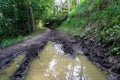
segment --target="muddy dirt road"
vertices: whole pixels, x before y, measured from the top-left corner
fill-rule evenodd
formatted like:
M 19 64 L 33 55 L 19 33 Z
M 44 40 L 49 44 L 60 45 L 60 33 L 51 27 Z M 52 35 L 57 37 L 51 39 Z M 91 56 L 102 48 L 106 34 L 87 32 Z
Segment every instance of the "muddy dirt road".
M 75 57 L 77 53 L 83 54 L 87 56 L 89 60 L 90 60 L 99 67 L 103 70 L 105 70 L 106 74 L 107 74 L 108 80 L 120 80 L 120 58 L 116 56 L 110 56 L 105 54 L 105 51 L 102 46 L 98 41 L 96 41 L 93 39 L 85 37 L 79 38 L 81 37 L 72 37 L 68 35 L 65 35 L 61 34 L 62 32 L 58 30 L 53 30 L 49 29 L 41 33 L 36 35 L 28 39 L 15 44 L 9 46 L 2 49 L 0 49 L 0 70 L 4 68 L 7 64 L 11 62 L 17 55 L 22 54 L 26 54 L 25 59 L 21 62 L 20 67 L 18 67 L 16 71 L 14 73 L 11 78 L 11 80 L 23 80 L 24 77 L 29 68 L 29 63 L 37 57 L 38 57 L 38 52 L 40 52 L 44 47 L 47 43 L 49 41 L 50 41 L 62 44 L 63 50 L 64 51 L 66 55 L 68 55 L 73 58 Z

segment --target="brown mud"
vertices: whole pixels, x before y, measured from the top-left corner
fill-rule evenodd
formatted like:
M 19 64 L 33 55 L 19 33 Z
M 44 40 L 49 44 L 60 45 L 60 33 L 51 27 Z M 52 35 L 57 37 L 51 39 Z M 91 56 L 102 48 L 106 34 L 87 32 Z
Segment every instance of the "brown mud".
M 75 36 L 76 37 L 71 37 L 68 35 L 64 35 L 60 33 L 63 33 L 58 30 L 52 30 L 48 29 L 48 30 L 29 39 L 23 41 L 19 43 L 14 44 L 10 46 L 6 47 L 2 49 L 0 49 L 0 70 L 2 69 L 8 64 L 17 56 L 22 53 L 22 54 L 26 54 L 26 56 L 21 63 L 20 66 L 19 66 L 11 77 L 11 80 L 23 80 L 26 74 L 29 69 L 29 65 L 31 61 L 32 61 L 38 57 L 38 52 L 40 52 L 44 47 L 47 43 L 49 41 L 51 41 L 62 44 L 64 52 L 67 53 L 64 55 L 68 55 L 73 58 L 77 55 L 75 54 L 82 54 L 86 55 L 89 59 L 90 60 L 96 65 L 103 70 L 105 70 L 108 78 L 108 80 L 120 80 L 120 57 L 118 56 L 107 55 L 105 51 L 103 46 L 97 41 L 94 39 L 93 39 L 86 37 L 80 37 L 82 38 Z

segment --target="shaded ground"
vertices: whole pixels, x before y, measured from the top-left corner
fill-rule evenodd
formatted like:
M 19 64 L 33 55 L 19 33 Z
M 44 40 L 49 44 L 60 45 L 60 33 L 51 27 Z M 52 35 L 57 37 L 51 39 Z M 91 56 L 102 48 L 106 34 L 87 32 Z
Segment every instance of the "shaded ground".
M 108 79 L 111 80 L 120 80 L 120 58 L 116 56 L 110 56 L 105 54 L 105 50 L 103 48 L 101 44 L 93 39 L 92 39 L 85 37 L 80 38 L 76 36 L 77 37 L 71 37 L 67 35 L 61 35 L 61 32 L 57 30 L 51 30 L 49 29 L 44 32 L 35 36 L 31 37 L 31 38 L 18 43 L 14 44 L 3 49 L 0 49 L 0 69 L 4 68 L 6 65 L 6 64 L 10 63 L 11 60 L 19 54 L 24 53 L 22 54 L 26 54 L 26 57 L 22 62 L 11 78 L 11 80 L 23 80 L 24 77 L 29 68 L 29 63 L 37 57 L 38 57 L 38 52 L 42 50 L 48 41 L 52 41 L 54 42 L 63 44 L 63 49 L 66 54 L 74 58 L 77 53 L 84 54 L 95 64 L 102 69 L 104 69 L 108 75 Z
M 26 54 L 30 52 L 30 51 L 34 51 L 34 52 L 39 50 L 33 50 L 34 48 L 38 49 L 42 47 L 41 46 L 45 45 L 46 42 L 47 44 L 48 39 L 47 41 L 50 32 L 51 32 L 48 28 L 48 30 L 40 34 L 37 34 L 37 35 L 30 38 L 26 40 L 20 42 L 7 47 L 3 49 L 0 49 L 0 69 L 5 68 L 3 67 L 7 64 L 15 57 L 19 54 Z
M 24 52 L 25 53 L 27 49 L 29 49 L 31 45 L 33 45 L 41 43 L 42 41 L 46 41 L 49 35 L 50 31 L 51 32 L 48 28 L 48 30 L 42 33 L 38 34 L 37 35 L 32 37 L 28 39 L 15 44 L 9 46 L 4 48 L 5 49 L 0 49 L 0 59 L 12 54 L 17 54 L 15 53 L 19 54 L 17 53 L 23 53 Z

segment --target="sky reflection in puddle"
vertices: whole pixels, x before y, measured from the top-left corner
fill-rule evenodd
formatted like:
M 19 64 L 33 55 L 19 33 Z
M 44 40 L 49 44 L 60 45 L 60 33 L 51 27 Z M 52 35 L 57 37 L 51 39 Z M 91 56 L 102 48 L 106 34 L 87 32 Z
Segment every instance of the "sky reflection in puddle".
M 61 48 L 62 45 L 57 44 L 53 45 L 55 44 L 51 42 L 48 42 L 47 46 L 45 47 L 43 51 L 39 54 L 40 58 L 38 58 L 31 63 L 30 65 L 30 69 L 25 79 L 26 80 L 107 80 L 106 77 L 106 75 L 102 72 L 85 57 L 86 56 L 81 55 L 77 55 L 77 57 L 75 59 L 67 57 L 62 54 L 64 54 Z

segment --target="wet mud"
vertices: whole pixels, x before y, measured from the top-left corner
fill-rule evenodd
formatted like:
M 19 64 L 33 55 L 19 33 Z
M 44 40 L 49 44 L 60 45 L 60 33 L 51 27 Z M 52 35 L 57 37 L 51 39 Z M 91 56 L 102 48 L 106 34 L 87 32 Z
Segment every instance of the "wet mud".
M 25 80 L 107 80 L 105 73 L 103 72 L 89 61 L 86 56 L 78 54 L 75 58 L 73 58 L 64 55 L 64 51 L 61 49 L 62 45 L 61 44 L 57 44 L 52 42 L 48 42 L 44 49 L 39 53 L 40 59 L 39 57 L 35 59 L 35 60 L 30 63 L 30 68 L 25 78 Z
M 29 69 L 29 66 L 30 62 L 31 62 L 38 57 L 38 52 L 42 50 L 47 43 L 48 42 L 42 42 L 41 44 L 37 45 L 31 45 L 31 47 L 28 51 L 25 58 L 17 69 L 14 73 L 10 80 L 23 80 L 25 76 Z
M 108 80 L 120 80 L 120 58 L 119 56 L 107 55 L 105 51 L 103 46 L 97 41 L 93 39 L 85 37 L 81 37 L 81 38 L 77 36 L 73 37 L 72 37 L 68 35 L 64 35 L 58 30 L 50 30 L 47 34 L 47 36 L 43 36 L 44 39 L 40 39 L 36 40 L 35 44 L 32 44 L 21 49 L 23 51 L 21 52 L 18 50 L 19 53 L 13 53 L 9 55 L 5 54 L 4 53 L 5 57 L 1 58 L 0 59 L 0 70 L 6 67 L 6 65 L 10 63 L 16 56 L 21 53 L 25 53 L 26 55 L 26 56 L 20 64 L 20 66 L 18 67 L 10 78 L 10 80 L 24 80 L 24 78 L 30 67 L 29 65 L 32 61 L 38 57 L 38 52 L 39 52 L 44 48 L 48 41 L 51 41 L 57 43 L 62 44 L 62 48 L 65 53 L 65 55 L 67 55 L 73 58 L 78 54 L 83 54 L 87 56 L 93 63 L 106 72 Z M 8 53 L 10 52 L 5 52 Z
M 81 46 L 81 48 L 84 53 L 89 59 L 90 60 L 98 67 L 105 71 L 107 75 L 108 80 L 120 80 L 120 56 L 116 55 L 111 55 L 107 54 L 105 49 L 103 45 L 102 47 L 102 44 L 98 41 L 97 40 L 86 37 L 80 37 L 82 38 L 76 37 L 72 38 L 75 40 L 77 44 Z

